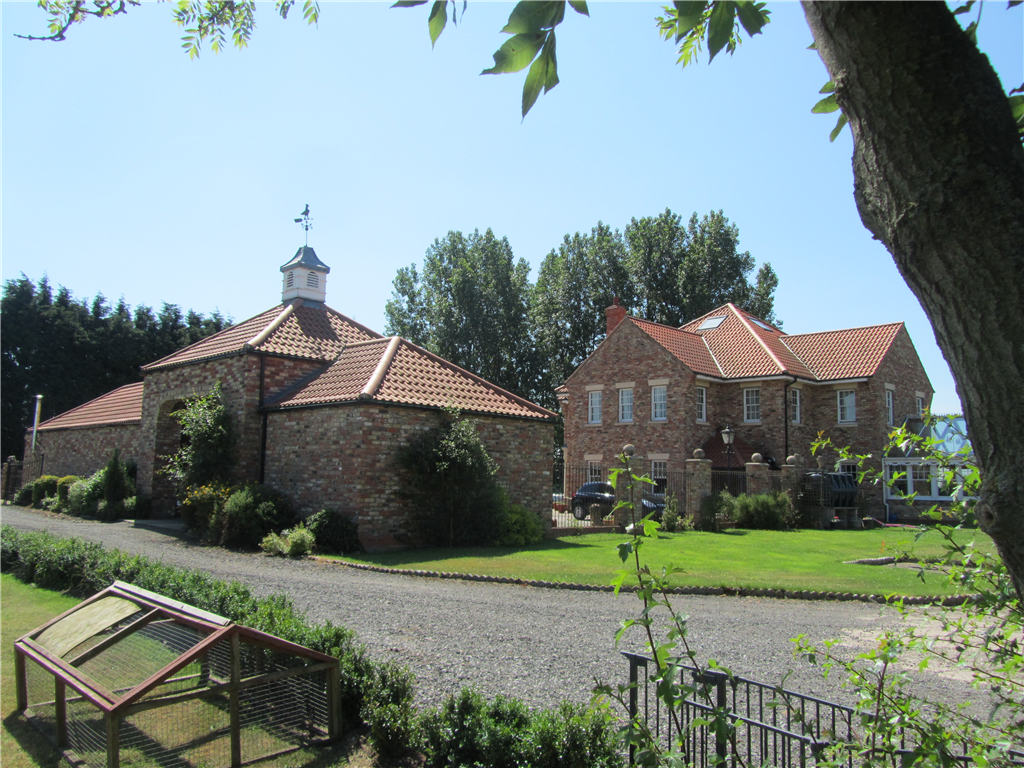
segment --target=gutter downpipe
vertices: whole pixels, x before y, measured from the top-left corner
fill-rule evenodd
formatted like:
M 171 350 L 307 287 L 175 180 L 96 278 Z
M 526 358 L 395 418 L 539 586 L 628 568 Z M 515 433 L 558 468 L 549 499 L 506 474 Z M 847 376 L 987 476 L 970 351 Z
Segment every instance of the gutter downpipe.
M 265 394 L 265 367 L 266 355 L 260 353 L 260 375 L 259 386 L 258 409 L 261 413 L 261 428 L 258 481 L 260 485 L 264 484 L 268 420 L 267 414 L 263 409 Z

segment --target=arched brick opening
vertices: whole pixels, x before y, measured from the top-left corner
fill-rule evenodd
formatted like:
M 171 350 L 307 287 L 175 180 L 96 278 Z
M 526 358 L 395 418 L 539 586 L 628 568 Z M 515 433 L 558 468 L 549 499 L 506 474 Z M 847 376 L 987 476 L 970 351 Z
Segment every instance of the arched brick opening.
M 173 482 L 160 471 L 167 465 L 166 456 L 176 453 L 182 444 L 181 424 L 171 415 L 184 406 L 185 401 L 181 399 L 167 400 L 159 408 L 156 422 L 154 468 L 152 483 L 152 498 L 154 509 L 166 517 L 174 512 L 176 508 Z

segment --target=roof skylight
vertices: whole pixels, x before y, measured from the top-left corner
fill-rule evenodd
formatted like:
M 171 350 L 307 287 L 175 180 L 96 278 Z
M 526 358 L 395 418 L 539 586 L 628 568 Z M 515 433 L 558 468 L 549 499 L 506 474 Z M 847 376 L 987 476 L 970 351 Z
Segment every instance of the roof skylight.
M 774 330 L 771 326 L 756 318 L 752 317 L 748 317 L 749 320 L 758 326 L 766 330 L 770 331 Z
M 726 317 L 724 316 L 716 316 L 705 319 L 697 329 L 698 331 L 715 329 L 719 327 Z

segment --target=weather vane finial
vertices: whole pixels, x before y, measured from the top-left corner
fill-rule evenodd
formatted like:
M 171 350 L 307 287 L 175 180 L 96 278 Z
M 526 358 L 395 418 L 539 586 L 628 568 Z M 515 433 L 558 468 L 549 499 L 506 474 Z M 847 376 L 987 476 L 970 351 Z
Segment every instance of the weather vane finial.
M 300 224 L 306 233 L 306 240 L 305 245 L 308 246 L 308 232 L 312 226 L 309 207 L 307 203 L 299 218 L 294 219 L 295 223 L 300 223 Z

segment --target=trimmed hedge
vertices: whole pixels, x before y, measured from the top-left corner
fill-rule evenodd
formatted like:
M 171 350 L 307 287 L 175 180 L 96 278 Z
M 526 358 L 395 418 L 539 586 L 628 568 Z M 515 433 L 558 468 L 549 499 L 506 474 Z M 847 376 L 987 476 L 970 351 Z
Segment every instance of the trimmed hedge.
M 58 491 L 58 484 L 60 479 L 56 476 L 42 475 L 35 480 L 33 485 L 32 506 L 38 508 L 42 507 L 42 499 L 56 496 Z

